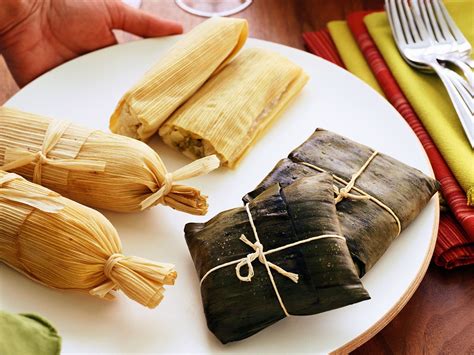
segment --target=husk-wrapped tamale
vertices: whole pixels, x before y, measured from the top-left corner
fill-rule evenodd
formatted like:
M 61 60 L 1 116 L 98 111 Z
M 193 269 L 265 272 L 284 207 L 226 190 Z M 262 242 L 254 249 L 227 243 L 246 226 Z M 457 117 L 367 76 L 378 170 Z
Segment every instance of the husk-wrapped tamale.
M 202 299 L 209 329 L 224 343 L 245 338 L 289 315 L 306 315 L 315 314 L 369 299 L 369 295 L 362 285 L 340 229 L 334 202 L 332 177 L 327 173 L 301 180 L 283 189 L 276 183 L 243 208 L 235 208 L 219 214 L 206 223 L 190 223 L 185 226 L 186 240 L 201 282 Z
M 248 35 L 248 25 L 246 20 L 234 18 L 219 18 L 215 17 L 208 20 L 196 27 L 176 43 L 121 99 L 111 118 L 110 128 L 113 132 L 142 140 L 146 140 L 156 133 L 165 120 L 182 104 L 201 87 L 212 74 L 218 72 L 229 61 L 235 56 L 244 44 Z
M 149 308 L 155 308 L 163 298 L 164 285 L 172 285 L 177 275 L 173 265 L 154 262 L 133 256 L 128 258 L 122 254 L 121 242 L 116 231 L 110 222 L 101 213 L 63 197 L 45 188 L 27 181 L 18 175 L 0 171 L 0 260 L 35 281 L 52 288 L 87 292 L 93 295 L 109 299 L 113 298 L 112 291 L 121 290 L 130 298 Z
M 437 181 L 389 156 L 376 152 L 370 148 L 328 131 L 317 129 L 309 139 L 289 154 L 288 158 L 281 160 L 257 188 L 243 198 L 244 202 L 250 201 L 275 182 L 285 187 L 302 177 L 317 175 L 323 170 L 335 175 L 335 188 L 337 195 L 337 211 L 343 232 L 352 255 L 360 270 L 360 275 L 364 274 L 376 263 L 399 233 L 411 223 L 425 206 L 440 186 Z M 345 188 L 352 178 L 354 183 L 354 188 Z
M 224 165 L 234 167 L 266 127 L 286 108 L 289 103 L 300 91 L 309 79 L 301 68 L 279 54 L 263 49 L 252 48 L 244 50 L 218 74 L 213 76 L 205 85 L 173 114 L 160 129 L 159 133 L 165 143 L 180 151 L 185 155 L 193 159 L 216 154 Z
M 170 174 L 158 154 L 145 144 L 134 139 L 118 135 L 83 128 L 65 121 L 58 121 L 8 108 L 0 107 L 0 169 L 17 173 L 28 179 L 51 189 L 69 198 L 89 206 L 120 212 L 131 212 L 143 210 L 160 203 L 188 213 L 201 215 L 207 212 L 207 198 L 196 188 L 175 184 L 174 182 L 207 173 L 219 166 L 219 161 L 216 157 L 192 163 Z

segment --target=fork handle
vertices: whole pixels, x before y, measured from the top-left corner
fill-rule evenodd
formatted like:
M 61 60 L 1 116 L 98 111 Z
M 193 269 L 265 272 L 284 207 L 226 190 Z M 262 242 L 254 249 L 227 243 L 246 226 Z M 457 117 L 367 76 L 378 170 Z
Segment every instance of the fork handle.
M 474 90 L 474 74 L 470 66 L 464 61 L 458 58 L 450 57 L 443 57 L 442 59 L 443 61 L 451 63 L 455 65 L 460 69 L 461 69 L 464 75 L 472 90 Z
M 436 60 L 430 63 L 430 64 L 437 74 L 443 83 L 447 91 L 458 116 L 464 129 L 464 131 L 472 148 L 474 148 L 474 119 L 472 114 L 469 110 L 467 106 L 464 102 L 461 96 L 450 79 L 446 71 L 451 69 L 444 68 Z

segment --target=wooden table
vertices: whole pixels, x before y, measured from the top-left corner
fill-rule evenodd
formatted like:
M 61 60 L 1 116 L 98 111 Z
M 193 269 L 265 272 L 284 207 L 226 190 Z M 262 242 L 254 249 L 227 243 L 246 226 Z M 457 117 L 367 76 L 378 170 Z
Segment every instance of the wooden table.
M 354 354 L 439 354 L 474 354 L 474 267 L 467 267 L 452 271 L 446 271 L 431 264 L 425 277 L 413 297 L 395 319 L 373 338 L 354 352 Z M 322 29 L 329 20 L 344 19 L 346 15 L 354 11 L 366 9 L 381 9 L 383 0 L 255 0 L 247 10 L 235 16 L 248 19 L 250 27 L 250 36 L 283 44 L 304 50 L 301 32 Z M 186 32 L 204 19 L 186 13 L 180 9 L 170 0 L 143 0 L 142 9 L 158 15 L 182 21 Z M 4 62 L 0 58 L 0 105 L 16 92 L 18 88 L 9 74 Z M 118 32 L 119 41 L 132 40 L 131 36 Z

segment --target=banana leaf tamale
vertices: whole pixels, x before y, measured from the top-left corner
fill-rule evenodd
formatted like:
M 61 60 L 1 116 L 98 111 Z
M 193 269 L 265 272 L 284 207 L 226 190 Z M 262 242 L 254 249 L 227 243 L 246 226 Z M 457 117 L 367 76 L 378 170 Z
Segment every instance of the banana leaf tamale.
M 121 290 L 130 298 L 149 308 L 154 308 L 162 301 L 165 285 L 173 285 L 177 275 L 173 265 L 154 262 L 134 256 L 128 257 L 122 254 L 121 242 L 115 228 L 102 214 L 90 208 L 83 206 L 39 185 L 27 181 L 16 174 L 0 171 L 0 261 L 42 285 L 61 290 L 73 290 L 83 292 L 106 299 L 112 299 L 115 290 Z
M 308 77 L 300 67 L 277 53 L 259 48 L 252 48 L 244 50 L 218 74 L 210 78 L 208 82 L 170 117 L 160 129 L 159 133 L 164 142 L 192 159 L 196 159 L 213 154 L 217 155 L 223 165 L 234 167 L 263 132 L 282 112 L 306 84 Z
M 0 106 L 0 169 L 18 173 L 29 180 L 42 185 L 78 202 L 92 207 L 119 212 L 134 212 L 143 210 L 160 203 L 188 213 L 201 215 L 207 212 L 207 197 L 202 195 L 199 189 L 175 183 L 178 181 L 205 174 L 219 166 L 219 160 L 215 157 L 194 162 L 172 173 L 168 172 L 159 155 L 145 143 L 123 136 L 83 128 L 65 121 L 60 121 Z
M 172 113 L 202 86 L 211 75 L 217 72 L 238 53 L 246 41 L 248 34 L 248 25 L 246 19 L 228 18 L 220 18 L 216 17 L 208 20 L 199 25 L 177 42 L 120 100 L 110 120 L 110 128 L 113 132 L 142 140 L 146 140 L 156 133 L 159 128 Z
M 289 315 L 311 315 L 369 299 L 369 295 L 362 285 L 340 229 L 334 202 L 332 177 L 327 173 L 303 179 L 283 189 L 275 183 L 243 208 L 236 208 L 222 212 L 206 223 L 190 223 L 185 226 L 185 237 L 201 282 L 201 293 L 208 326 L 221 342 L 225 343 L 242 339 L 252 335 Z
M 269 187 L 278 182 L 282 186 L 288 186 L 300 178 L 319 174 L 323 171 L 330 172 L 335 178 L 334 184 L 337 197 L 337 210 L 342 230 L 354 260 L 359 268 L 361 277 L 377 262 L 393 241 L 417 216 L 436 192 L 439 186 L 437 181 L 393 158 L 334 133 L 318 128 L 309 139 L 289 154 L 288 158 L 281 160 L 256 188 L 242 199 L 247 203 Z

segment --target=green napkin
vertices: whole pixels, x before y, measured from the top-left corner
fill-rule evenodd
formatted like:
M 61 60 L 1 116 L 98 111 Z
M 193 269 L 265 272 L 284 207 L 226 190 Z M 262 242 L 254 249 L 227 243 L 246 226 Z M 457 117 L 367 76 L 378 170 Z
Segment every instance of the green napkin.
M 348 26 L 346 21 L 333 21 L 328 23 L 328 29 L 344 64 L 347 69 L 352 73 L 368 84 L 380 94 L 384 97 L 384 94 L 369 66 L 357 44 Z
M 23 314 L 17 315 L 0 311 L 0 354 L 5 355 L 59 355 L 61 347 L 61 339 L 54 327 L 44 319 L 37 315 L 31 314 Z
M 467 195 L 468 204 L 474 206 L 474 153 L 465 135 L 460 122 L 456 114 L 443 85 L 436 75 L 422 73 L 410 67 L 401 57 L 394 42 L 388 21 L 385 13 L 375 13 L 365 17 L 364 21 L 372 37 L 401 88 L 427 130 L 460 184 Z M 470 43 L 474 44 L 474 27 L 473 23 L 474 7 L 474 2 L 471 0 L 459 1 L 445 1 L 446 6 L 454 20 Z

